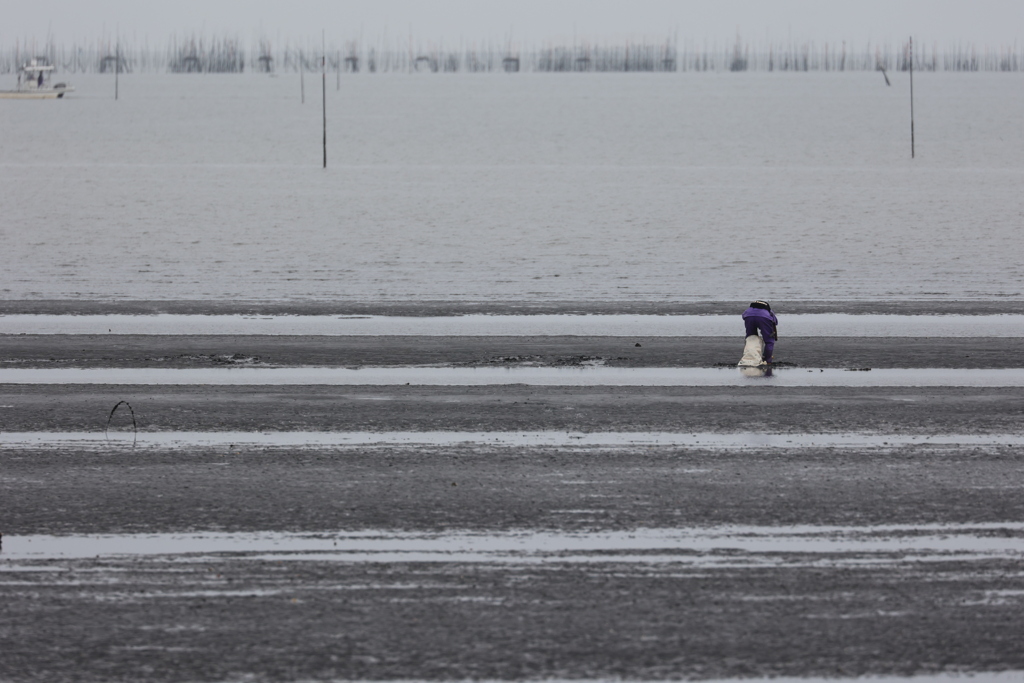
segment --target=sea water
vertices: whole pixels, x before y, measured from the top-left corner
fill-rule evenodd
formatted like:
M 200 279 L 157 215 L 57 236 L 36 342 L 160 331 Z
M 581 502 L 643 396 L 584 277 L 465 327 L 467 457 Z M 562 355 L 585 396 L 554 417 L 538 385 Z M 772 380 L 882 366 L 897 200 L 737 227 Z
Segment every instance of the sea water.
M 911 160 L 907 75 L 895 73 L 889 88 L 878 73 L 496 74 L 358 74 L 327 83 L 328 169 L 322 169 L 322 113 L 318 78 L 307 78 L 304 104 L 298 76 L 129 74 L 122 77 L 116 102 L 112 76 L 68 75 L 77 91 L 60 101 L 0 101 L 0 216 L 0 298 L 243 299 L 261 300 L 674 301 L 768 299 L 1021 299 L 1024 295 L 1024 126 L 1024 74 L 924 73 L 915 75 L 916 156 Z

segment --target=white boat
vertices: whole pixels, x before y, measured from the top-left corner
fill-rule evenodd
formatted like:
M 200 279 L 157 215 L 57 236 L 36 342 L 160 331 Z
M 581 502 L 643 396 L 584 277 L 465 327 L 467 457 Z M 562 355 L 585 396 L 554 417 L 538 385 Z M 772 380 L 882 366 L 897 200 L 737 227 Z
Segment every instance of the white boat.
M 74 90 L 68 84 L 61 82 L 54 84 L 50 82 L 54 69 L 53 65 L 42 63 L 37 59 L 32 59 L 31 61 L 21 66 L 18 71 L 18 82 L 16 90 L 0 90 L 0 98 L 9 99 L 49 99 L 62 98 L 65 93 Z

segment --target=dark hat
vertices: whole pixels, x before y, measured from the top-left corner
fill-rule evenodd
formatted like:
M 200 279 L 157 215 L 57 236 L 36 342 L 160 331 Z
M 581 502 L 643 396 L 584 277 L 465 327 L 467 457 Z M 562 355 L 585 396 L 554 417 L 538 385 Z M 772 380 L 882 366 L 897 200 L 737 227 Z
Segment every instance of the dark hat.
M 771 311 L 771 307 L 769 303 L 765 301 L 760 300 L 756 300 L 750 304 L 750 307 L 760 309 L 767 310 Z

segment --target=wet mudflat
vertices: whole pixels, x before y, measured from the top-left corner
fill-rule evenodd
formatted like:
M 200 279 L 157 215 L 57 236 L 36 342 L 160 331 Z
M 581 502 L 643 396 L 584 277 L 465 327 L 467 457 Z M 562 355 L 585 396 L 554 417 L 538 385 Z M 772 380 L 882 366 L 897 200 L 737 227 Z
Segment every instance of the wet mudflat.
M 216 447 L 201 449 L 148 449 L 141 452 L 121 444 L 106 451 L 4 448 L 3 490 L 5 535 L 206 531 L 322 531 L 380 529 L 425 531 L 539 529 L 573 530 L 688 527 L 728 524 L 755 525 L 802 524 L 818 525 L 1011 522 L 1024 521 L 1024 471 L 1020 449 L 946 446 L 863 449 L 773 449 L 762 452 L 709 450 L 697 448 L 490 448 L 485 446 L 322 448 L 317 449 Z
M 455 562 L 414 564 L 251 561 L 202 557 L 165 562 L 79 561 L 14 574 L 5 591 L 5 610 L 25 617 L 7 629 L 15 635 L 0 667 L 6 679 L 33 680 L 22 672 L 45 671 L 49 680 L 264 680 L 407 679 L 424 680 L 588 678 L 662 679 L 813 674 L 825 676 L 1019 669 L 1020 589 L 1016 561 L 914 563 L 899 568 L 852 565 L 835 572 L 813 566 L 813 555 L 802 568 L 732 566 L 711 571 L 687 566 L 618 564 L 485 565 Z
M 595 361 L 613 367 L 709 367 L 718 364 L 735 365 L 742 350 L 742 339 L 737 337 L 555 336 L 495 337 L 409 336 L 121 335 L 0 335 L 0 373 L 6 368 L 45 367 L 103 368 L 158 367 L 178 368 L 240 366 L 309 366 L 342 367 L 417 365 L 487 366 L 572 366 Z M 931 338 L 927 337 L 789 338 L 783 335 L 776 352 L 776 360 L 810 368 L 1016 368 L 1024 351 L 1024 338 L 1012 337 Z
M 1024 451 L 1018 446 L 978 445 L 966 437 L 1021 434 L 1024 396 L 1013 387 L 785 387 L 277 386 L 162 386 L 7 384 L 0 383 L 2 432 L 87 432 L 97 437 L 92 445 L 0 443 L 0 524 L 7 549 L 0 549 L 0 680 L 94 681 L 609 678 L 648 679 L 1024 671 L 1020 634 L 1024 628 L 1024 496 Z M 6 367 L 220 367 L 226 365 L 349 365 L 561 366 L 595 362 L 628 367 L 705 367 L 734 356 L 732 339 L 518 338 L 342 338 L 0 336 Z M 130 447 L 131 417 L 122 406 L 110 422 L 110 444 L 102 436 L 113 406 L 129 400 L 141 434 L 216 433 L 533 431 L 733 434 L 747 432 L 820 438 L 821 445 L 739 449 L 684 445 L 580 446 L 450 445 L 259 446 L 252 443 Z M 804 367 L 1007 368 L 1020 349 L 1015 339 L 791 340 L 785 356 Z M 454 537 L 485 544 L 525 543 L 523 550 L 496 554 L 443 544 Z M 375 552 L 372 545 L 410 536 L 430 552 Z M 946 436 L 944 444 L 889 445 L 886 435 Z M 876 438 L 872 447 L 840 446 L 849 433 Z M 279 545 L 246 546 L 245 538 L 282 534 Z M 91 546 L 96 550 L 67 555 L 46 548 Z M 315 547 L 294 549 L 287 535 L 300 535 Z
M 6 639 L 0 674 L 5 680 L 72 678 L 79 680 L 254 680 L 537 678 L 667 678 L 788 675 L 852 676 L 866 674 L 1020 670 L 1024 580 L 1020 568 L 1024 511 L 1020 449 L 915 448 L 741 453 L 687 449 L 531 449 L 440 448 L 136 450 L 116 446 L 104 452 L 5 450 L 2 484 L 7 539 L 36 535 L 126 534 L 111 555 L 111 537 L 95 545 L 99 557 L 17 556 L 0 562 L 0 591 Z M 526 550 L 497 559 L 458 553 L 344 555 L 347 536 L 356 547 L 402 533 L 507 538 L 548 532 L 558 537 L 617 532 L 620 540 L 591 548 L 550 546 L 541 561 Z M 325 535 L 318 550 L 296 555 L 287 543 L 252 553 L 243 546 L 188 547 L 189 533 L 216 531 L 234 533 L 299 532 Z M 134 534 L 180 533 L 186 545 L 168 544 L 165 553 L 133 554 Z M 679 541 L 644 544 L 644 529 L 665 529 Z M 824 546 L 791 547 L 792 534 L 813 534 Z M 829 547 L 842 538 L 861 538 L 860 545 Z M 641 539 L 617 550 L 623 539 Z
M 6 432 L 93 432 L 101 439 L 112 409 L 121 400 L 129 401 L 141 432 L 196 431 L 509 431 L 563 430 L 569 432 L 735 432 L 794 433 L 1013 434 L 1021 432 L 1024 396 L 1017 388 L 862 387 L 776 388 L 769 384 L 746 387 L 535 387 L 515 385 L 497 387 L 345 386 L 284 387 L 180 386 L 0 385 L 0 415 Z M 109 422 L 112 432 L 132 431 L 130 415 L 122 406 Z

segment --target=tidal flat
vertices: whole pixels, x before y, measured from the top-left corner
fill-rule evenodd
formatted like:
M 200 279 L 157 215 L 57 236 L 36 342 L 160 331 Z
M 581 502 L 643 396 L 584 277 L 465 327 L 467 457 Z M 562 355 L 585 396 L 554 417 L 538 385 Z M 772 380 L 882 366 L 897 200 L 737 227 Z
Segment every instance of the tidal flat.
M 133 449 L 122 442 L 104 450 L 3 448 L 4 540 L 13 556 L 0 558 L 0 592 L 7 636 L 0 672 L 5 680 L 34 680 L 35 672 L 81 680 L 233 680 L 421 679 L 666 678 L 899 675 L 1019 670 L 1024 542 L 1020 448 L 932 447 L 726 451 L 696 447 L 612 449 L 443 447 Z M 312 539 L 297 546 L 289 535 Z
M 29 432 L 53 437 L 39 444 L 0 441 L 4 547 L 0 549 L 0 609 L 9 627 L 0 679 L 29 682 L 37 673 L 86 681 L 410 679 L 633 679 L 902 676 L 967 672 L 982 676 L 1024 670 L 1015 635 L 1021 631 L 1024 551 L 1020 390 L 1012 387 L 538 386 L 181 386 L 0 384 L 0 414 L 6 435 Z M 152 336 L 5 335 L 0 340 L 6 367 L 217 369 L 250 364 L 284 367 L 319 366 L 561 367 L 598 361 L 627 368 L 700 368 L 735 360 L 734 338 Z M 1010 369 L 1020 347 L 1017 338 L 782 339 L 791 372 L 877 368 Z M 387 443 L 396 434 L 485 434 L 462 443 Z M 379 443 L 317 444 L 323 434 L 379 434 Z M 565 433 L 562 445 L 515 445 L 524 432 Z M 772 445 L 714 445 L 713 437 L 738 438 L 745 433 L 772 437 Z M 601 444 L 600 435 L 636 436 L 640 443 Z M 93 435 L 92 442 L 60 443 L 69 432 Z M 171 441 L 132 446 L 137 434 Z M 676 443 L 642 442 L 658 434 L 676 435 Z M 274 434 L 287 435 L 290 445 L 273 445 Z

